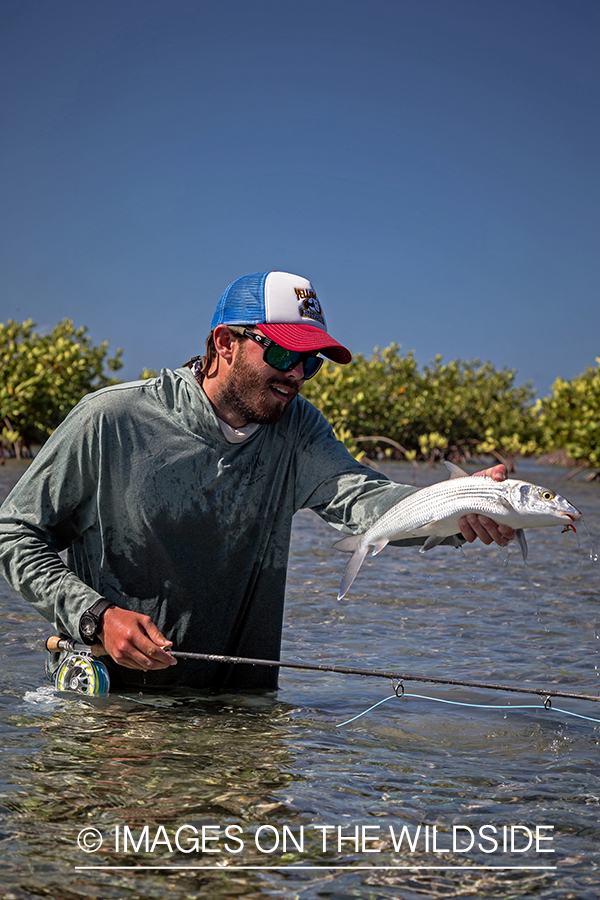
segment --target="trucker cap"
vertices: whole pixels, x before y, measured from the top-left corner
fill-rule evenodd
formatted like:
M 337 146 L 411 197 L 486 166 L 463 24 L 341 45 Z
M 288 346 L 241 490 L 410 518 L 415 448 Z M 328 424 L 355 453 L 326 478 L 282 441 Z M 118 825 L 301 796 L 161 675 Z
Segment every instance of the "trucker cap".
M 221 296 L 211 323 L 211 331 L 218 325 L 257 325 L 264 334 L 286 349 L 304 352 L 317 351 L 340 364 L 350 363 L 351 352 L 329 335 L 321 305 L 311 282 L 303 277 L 284 272 L 272 271 L 246 275 L 231 283 Z

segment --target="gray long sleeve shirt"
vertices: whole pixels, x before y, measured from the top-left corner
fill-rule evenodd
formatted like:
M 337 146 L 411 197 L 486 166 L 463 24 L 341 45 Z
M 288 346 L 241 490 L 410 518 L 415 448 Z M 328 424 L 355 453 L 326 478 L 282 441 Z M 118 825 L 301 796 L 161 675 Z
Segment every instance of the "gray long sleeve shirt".
M 330 524 L 347 533 L 362 532 L 387 509 L 415 489 L 393 483 L 355 461 L 335 438 L 327 420 L 307 401 L 298 395 L 278 424 L 262 426 L 243 443 L 230 444 L 223 435 L 209 400 L 188 369 L 164 370 L 159 378 L 107 388 L 84 398 L 51 437 L 0 509 L 0 563 L 7 580 L 62 634 L 78 639 L 80 615 L 102 596 L 123 607 L 149 615 L 177 650 L 278 659 L 292 515 L 301 508 L 311 508 Z M 147 686 L 177 684 L 191 687 L 272 688 L 277 686 L 277 669 L 183 661 L 176 666 L 144 675 Z M 125 683 L 140 683 L 142 673 L 113 665 L 111 670 Z M 55 671 L 60 659 L 54 654 L 49 668 Z M 58 553 L 68 547 L 67 566 Z

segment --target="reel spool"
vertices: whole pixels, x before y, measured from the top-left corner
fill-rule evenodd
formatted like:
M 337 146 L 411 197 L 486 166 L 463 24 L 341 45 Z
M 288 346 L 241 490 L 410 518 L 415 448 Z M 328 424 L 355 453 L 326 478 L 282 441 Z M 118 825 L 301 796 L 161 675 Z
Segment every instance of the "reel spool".
M 58 670 L 55 679 L 55 688 L 59 691 L 70 691 L 91 696 L 105 696 L 109 693 L 110 685 L 110 678 L 108 670 L 104 663 L 88 654 L 72 654 L 67 657 Z

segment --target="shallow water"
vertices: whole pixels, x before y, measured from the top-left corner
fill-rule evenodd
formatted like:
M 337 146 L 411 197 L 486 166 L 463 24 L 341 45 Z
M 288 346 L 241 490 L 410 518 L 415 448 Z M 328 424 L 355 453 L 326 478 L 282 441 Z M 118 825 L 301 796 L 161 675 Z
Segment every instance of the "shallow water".
M 187 692 L 87 698 L 56 694 L 44 681 L 42 644 L 50 629 L 3 581 L 0 585 L 0 729 L 3 760 L 0 793 L 0 843 L 4 870 L 0 896 L 13 900 L 36 898 L 271 897 L 340 900 L 357 898 L 597 898 L 600 779 L 598 767 L 600 724 L 567 716 L 555 707 L 600 719 L 600 703 L 556 699 L 550 711 L 536 697 L 406 682 L 406 692 L 467 703 L 534 707 L 529 709 L 478 709 L 406 697 L 390 700 L 347 726 L 337 726 L 393 692 L 387 681 L 315 672 L 282 671 L 277 696 L 204 696 Z M 508 566 L 498 548 L 467 546 L 464 559 L 455 549 L 439 547 L 422 557 L 416 549 L 387 549 L 364 564 L 348 596 L 340 604 L 335 599 L 346 557 L 330 549 L 336 534 L 308 511 L 296 516 L 290 564 L 282 658 L 396 669 L 435 676 L 600 693 L 600 615 L 597 610 L 600 564 L 590 561 L 588 539 L 552 528 L 528 532 L 530 582 L 517 548 L 510 548 Z M 565 471 L 522 464 L 517 476 L 556 489 L 582 510 L 591 533 L 600 544 L 600 487 L 582 482 L 564 482 Z M 90 827 L 100 831 L 103 847 L 95 853 L 78 848 L 78 834 Z M 11 460 L 0 472 L 3 493 L 23 469 Z M 440 468 L 418 471 L 418 485 L 446 477 Z M 410 468 L 398 465 L 385 469 L 396 480 L 410 480 Z M 525 849 L 537 825 L 546 840 Z M 392 844 L 404 825 L 408 829 L 398 852 Z M 471 828 L 476 840 L 472 849 L 461 853 Z M 496 832 L 497 848 L 483 838 Z M 516 843 L 510 853 L 511 825 Z

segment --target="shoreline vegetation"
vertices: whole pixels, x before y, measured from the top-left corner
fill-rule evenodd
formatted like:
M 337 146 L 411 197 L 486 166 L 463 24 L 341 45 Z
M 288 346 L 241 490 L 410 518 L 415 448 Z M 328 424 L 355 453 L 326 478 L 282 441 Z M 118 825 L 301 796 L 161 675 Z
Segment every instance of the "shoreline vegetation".
M 498 369 L 490 362 L 457 359 L 445 364 L 440 356 L 420 368 L 411 351 L 402 354 L 400 345 L 393 343 L 385 349 L 376 348 L 370 357 L 357 353 L 346 367 L 326 361 L 316 382 L 308 381 L 302 393 L 324 413 L 349 451 L 362 461 L 390 459 L 433 464 L 446 459 L 459 464 L 487 456 L 504 463 L 513 472 L 517 458 L 535 456 L 544 464 L 573 467 L 573 476 L 584 469 L 589 480 L 600 475 L 600 357 L 570 382 L 557 377 L 547 397 L 535 400 L 536 390 L 531 382 L 515 385 L 516 369 Z M 0 384 L 0 461 L 7 457 L 30 458 L 33 446 L 42 444 L 84 395 L 120 381 L 114 374 L 122 367 L 122 349 L 109 358 L 107 340 L 94 346 L 85 326 L 77 328 L 66 318 L 45 335 L 37 334 L 34 321 L 0 323 L 0 362 L 3 374 Z M 144 368 L 140 379 L 153 377 L 158 373 Z

